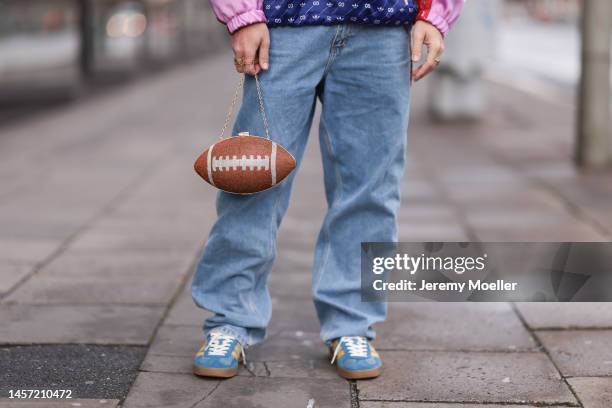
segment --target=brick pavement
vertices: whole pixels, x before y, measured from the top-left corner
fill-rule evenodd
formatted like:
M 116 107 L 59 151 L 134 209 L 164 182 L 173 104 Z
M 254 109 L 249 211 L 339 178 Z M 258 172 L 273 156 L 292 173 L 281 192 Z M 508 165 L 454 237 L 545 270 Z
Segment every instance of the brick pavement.
M 85 399 L 80 406 L 167 407 L 305 407 L 312 398 L 317 407 L 414 408 L 517 408 L 582 406 L 586 408 L 609 408 L 612 400 L 612 304 L 391 304 L 389 320 L 380 326 L 378 344 L 387 365 L 383 376 L 375 380 L 352 383 L 339 379 L 326 362 L 326 353 L 318 337 L 318 325 L 309 296 L 311 254 L 325 207 L 316 137 L 312 137 L 295 188 L 291 206 L 280 232 L 277 261 L 269 282 L 275 308 L 267 342 L 248 351 L 248 364 L 235 379 L 223 381 L 200 379 L 190 375 L 190 358 L 201 340 L 200 325 L 206 314 L 192 305 L 187 288 L 190 273 L 214 217 L 214 193 L 192 174 L 191 163 L 197 152 L 215 139 L 236 77 L 230 73 L 230 57 L 222 55 L 134 83 L 94 98 L 0 129 L 0 345 L 75 343 L 149 348 L 125 401 Z M 414 96 L 407 175 L 404 182 L 400 226 L 400 240 L 456 240 L 609 241 L 612 233 L 612 173 L 578 173 L 569 163 L 573 112 L 563 104 L 556 106 L 501 85 L 491 85 L 491 113 L 482 123 L 433 125 L 425 118 L 424 86 L 420 85 Z M 18 406 L 0 399 L 0 408 Z

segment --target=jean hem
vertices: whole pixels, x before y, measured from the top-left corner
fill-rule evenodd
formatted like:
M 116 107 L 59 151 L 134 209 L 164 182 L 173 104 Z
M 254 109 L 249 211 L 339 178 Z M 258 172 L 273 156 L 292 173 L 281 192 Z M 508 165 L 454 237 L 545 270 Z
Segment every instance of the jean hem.
M 353 332 L 352 334 L 347 334 L 335 335 L 332 337 L 321 335 L 321 339 L 324 343 L 325 345 L 330 346 L 332 342 L 340 338 L 340 337 L 349 336 L 361 336 L 365 337 L 369 340 L 367 341 L 374 341 L 376 337 L 376 333 L 372 334 L 356 333 Z

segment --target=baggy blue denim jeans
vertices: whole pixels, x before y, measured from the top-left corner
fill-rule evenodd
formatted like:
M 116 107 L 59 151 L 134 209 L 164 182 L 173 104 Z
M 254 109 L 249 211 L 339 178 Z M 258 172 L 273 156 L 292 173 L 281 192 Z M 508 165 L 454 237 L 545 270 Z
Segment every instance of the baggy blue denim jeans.
M 270 69 L 259 74 L 272 138 L 295 156 L 299 168 L 312 122 L 316 99 L 321 100 L 322 108 L 319 135 L 328 210 L 323 222 L 315 249 L 312 277 L 312 292 L 324 343 L 345 335 L 376 337 L 372 325 L 386 319 L 386 302 L 360 302 L 360 243 L 367 241 L 397 241 L 396 215 L 400 202 L 400 183 L 404 170 L 410 91 L 410 34 L 402 27 L 336 26 L 280 27 L 271 29 Z M 267 287 L 267 278 L 275 258 L 277 231 L 290 201 L 294 172 L 281 185 L 257 194 L 244 196 L 220 192 L 217 201 L 218 218 L 210 233 L 192 283 L 192 293 L 195 304 L 215 314 L 204 322 L 205 335 L 212 329 L 234 334 L 245 347 L 262 342 L 271 314 L 271 300 Z M 254 78 L 246 77 L 243 104 L 235 122 L 233 135 L 244 130 L 256 135 L 265 134 L 258 106 Z

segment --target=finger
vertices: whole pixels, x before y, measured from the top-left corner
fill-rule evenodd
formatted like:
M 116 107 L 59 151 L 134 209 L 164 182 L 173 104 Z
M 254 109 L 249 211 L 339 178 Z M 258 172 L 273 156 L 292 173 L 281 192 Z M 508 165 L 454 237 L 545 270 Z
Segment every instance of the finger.
M 269 51 L 270 43 L 269 36 L 266 36 L 262 41 L 258 52 L 259 64 L 262 69 L 267 70 L 269 67 Z
M 421 58 L 422 49 L 425 37 L 425 31 L 420 29 L 414 29 L 411 42 L 412 58 L 412 62 L 418 62 Z
M 236 71 L 239 73 L 244 73 L 244 65 L 245 57 L 242 51 L 238 52 L 235 51 L 234 59 L 234 63 Z
M 250 75 L 254 75 L 257 73 L 256 68 L 256 50 L 250 50 L 252 51 L 247 51 L 245 54 L 245 62 L 244 71 L 245 73 Z
M 253 70 L 254 74 L 253 75 L 260 73 L 262 70 L 261 64 L 258 58 L 255 61 Z
M 441 42 L 434 42 L 436 43 L 429 44 L 428 47 L 427 59 L 425 64 L 418 68 L 413 77 L 413 81 L 418 81 L 431 72 L 436 69 L 440 61 L 440 58 L 443 52 L 443 46 Z
M 252 61 L 249 61 L 249 62 L 245 64 L 244 72 L 249 75 L 254 75 L 258 74 L 261 69 L 259 65 L 259 64 L 256 63 Z
M 441 59 L 443 55 L 445 50 L 445 46 L 443 40 L 440 44 L 440 45 L 436 58 L 438 61 L 438 63 Z
M 441 60 L 439 60 L 442 54 L 442 47 L 443 49 L 441 42 L 436 42 L 434 43 L 429 45 L 428 48 L 427 63 L 432 64 L 433 64 L 435 69 L 435 67 L 439 62 Z
M 427 75 L 434 70 L 437 64 L 434 60 L 433 64 L 432 62 L 427 62 L 420 66 L 415 73 L 413 77 L 413 81 L 418 81 Z
M 256 57 L 253 61 L 247 61 L 246 67 L 245 68 L 245 72 L 250 75 L 256 75 L 260 73 L 261 71 L 261 64 L 260 66 L 259 61 Z

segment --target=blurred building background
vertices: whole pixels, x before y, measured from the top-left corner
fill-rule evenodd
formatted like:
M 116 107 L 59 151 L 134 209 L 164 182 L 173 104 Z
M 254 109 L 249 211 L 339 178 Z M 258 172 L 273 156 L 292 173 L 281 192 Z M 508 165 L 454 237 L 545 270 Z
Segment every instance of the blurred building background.
M 217 22 L 206 1 L 193 0 L 1 0 L 0 5 L 0 101 L 6 102 L 50 98 L 58 99 L 75 97 L 89 81 L 124 78 L 146 70 L 163 66 L 201 55 L 216 48 L 225 38 L 225 31 Z
M 459 22 L 447 40 L 447 56 L 434 75 L 430 112 L 435 118 L 441 120 L 480 119 L 488 112 L 485 79 L 510 85 L 552 101 L 564 101 L 577 107 L 574 161 L 585 167 L 604 167 L 612 164 L 612 128 L 610 124 L 610 86 L 612 74 L 610 59 L 612 16 L 612 2 L 597 0 L 492 0 L 468 2 Z

